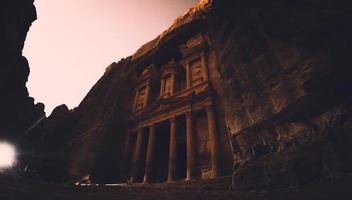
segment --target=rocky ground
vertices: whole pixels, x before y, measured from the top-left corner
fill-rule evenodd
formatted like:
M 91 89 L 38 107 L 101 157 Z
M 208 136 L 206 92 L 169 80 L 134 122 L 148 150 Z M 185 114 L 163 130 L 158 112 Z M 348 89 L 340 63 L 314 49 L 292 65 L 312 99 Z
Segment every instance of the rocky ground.
M 204 199 L 243 200 L 270 200 L 283 199 L 287 200 L 306 199 L 312 200 L 319 199 L 334 199 L 338 200 L 351 199 L 352 193 L 351 187 L 352 185 L 352 176 L 348 176 L 318 184 L 312 184 L 299 187 L 293 186 L 283 188 L 265 189 L 254 189 L 238 192 L 228 189 L 228 178 L 213 181 L 203 182 L 196 181 L 191 183 L 185 184 L 174 183 L 172 184 L 160 184 L 144 185 L 140 184 L 130 185 L 108 186 L 78 186 L 62 185 L 51 183 L 47 183 L 29 180 L 16 176 L 3 173 L 0 176 L 0 200 L 22 199 L 51 200 L 76 200 L 80 199 L 89 200 L 97 199 L 102 200 L 127 199 L 144 200 L 171 199 L 183 200 Z

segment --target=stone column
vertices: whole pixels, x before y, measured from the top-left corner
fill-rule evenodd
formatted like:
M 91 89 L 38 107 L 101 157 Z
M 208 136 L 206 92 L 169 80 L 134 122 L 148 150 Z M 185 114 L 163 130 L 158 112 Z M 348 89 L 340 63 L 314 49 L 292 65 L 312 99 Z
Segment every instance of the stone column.
M 165 84 L 165 81 L 163 77 L 161 80 L 160 93 L 161 98 L 163 95 L 164 88 Z
M 186 138 L 187 148 L 187 171 L 186 180 L 191 180 L 194 169 L 194 150 L 193 131 L 193 126 L 192 115 L 189 111 L 189 113 L 186 113 L 186 134 L 187 140 Z
M 186 82 L 187 86 L 187 90 L 189 87 L 190 89 L 192 85 L 191 80 L 192 82 L 191 78 L 192 74 L 191 76 L 192 71 L 191 73 L 191 67 L 189 63 L 187 63 L 186 66 L 186 78 L 187 84 Z
M 174 117 L 170 119 L 170 134 L 169 153 L 169 162 L 168 177 L 168 181 L 172 181 L 175 180 L 176 172 L 177 147 L 177 143 L 176 124 L 176 117 Z
M 207 81 L 209 80 L 208 73 L 208 69 L 205 56 L 205 53 L 202 53 L 201 56 L 202 71 L 202 75 L 204 80 L 202 81 Z
M 138 172 L 140 167 L 141 157 L 142 144 L 143 136 L 143 132 L 142 128 L 140 128 L 137 133 L 136 147 L 135 148 L 132 165 L 132 173 L 131 182 L 136 182 L 138 176 Z
M 144 107 L 148 106 L 150 97 L 150 85 L 149 83 L 146 87 L 145 97 L 144 102 Z
M 170 92 L 170 96 L 174 95 L 175 89 L 175 74 L 172 73 L 171 76 L 171 85 Z
M 136 109 L 138 99 L 139 95 L 139 90 L 138 88 L 135 92 L 135 96 L 133 104 L 133 111 L 137 110 Z
M 214 111 L 212 106 L 206 106 L 207 117 L 208 121 L 208 127 L 209 137 L 211 152 L 211 158 L 212 166 L 213 176 L 216 177 L 219 175 L 219 166 L 218 168 L 219 163 L 219 159 L 217 135 L 215 118 Z
M 152 174 L 154 157 L 155 143 L 155 126 L 153 123 L 150 127 L 149 133 L 148 146 L 147 153 L 145 170 L 144 181 L 146 183 L 150 181 Z

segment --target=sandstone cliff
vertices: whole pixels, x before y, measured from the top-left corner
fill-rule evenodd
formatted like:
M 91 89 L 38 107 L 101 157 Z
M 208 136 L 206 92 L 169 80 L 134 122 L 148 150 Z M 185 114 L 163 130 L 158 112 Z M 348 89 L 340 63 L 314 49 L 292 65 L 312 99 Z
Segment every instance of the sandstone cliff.
M 141 67 L 153 62 L 157 64 L 164 63 L 177 54 L 178 46 L 184 43 L 187 39 L 200 32 L 208 35 L 211 47 L 215 50 L 222 87 L 218 92 L 227 127 L 230 134 L 234 159 L 234 186 L 238 188 L 278 184 L 301 184 L 334 177 L 352 170 L 352 160 L 348 154 L 351 150 L 351 137 L 352 121 L 351 98 L 352 90 L 350 62 L 352 25 L 351 6 L 348 1 L 334 2 L 328 0 L 295 2 L 289 1 L 276 1 L 215 0 L 203 1 L 184 16 L 178 19 L 172 27 L 137 51 L 134 55 L 108 67 L 104 75 L 87 95 L 78 108 L 72 111 L 61 109 L 63 114 L 58 116 L 54 114 L 43 123 L 34 134 L 41 135 L 51 144 L 54 152 L 59 152 L 60 158 L 67 166 L 68 174 L 78 179 L 89 174 L 93 180 L 106 182 L 120 180 L 125 181 L 122 151 L 127 123 L 128 109 L 133 96 L 131 80 L 141 71 Z M 62 143 L 55 143 L 47 131 L 60 135 Z M 45 125 L 50 122 L 53 126 Z
M 346 0 L 335 4 L 331 1 L 307 1 L 294 3 L 289 1 L 272 2 L 250 1 L 214 1 L 214 11 L 209 18 L 209 29 L 220 64 L 219 68 L 223 82 L 227 125 L 233 136 L 235 162 L 234 185 L 238 187 L 248 187 L 252 185 L 285 184 L 289 182 L 295 184 L 307 183 L 330 177 L 342 172 L 351 170 L 351 160 L 349 155 L 351 140 L 351 73 L 350 62 L 351 42 L 351 5 Z

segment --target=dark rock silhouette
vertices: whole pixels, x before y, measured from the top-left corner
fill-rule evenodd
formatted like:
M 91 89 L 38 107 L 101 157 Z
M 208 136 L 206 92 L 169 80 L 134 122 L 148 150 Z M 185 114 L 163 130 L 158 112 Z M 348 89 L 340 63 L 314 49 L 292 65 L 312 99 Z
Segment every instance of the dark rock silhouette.
M 36 11 L 32 0 L 6 0 L 1 2 L 0 11 L 1 14 L 0 25 L 0 92 L 1 96 L 0 101 L 0 138 L 13 141 L 17 141 L 35 121 L 40 119 L 44 114 L 44 104 L 34 104 L 34 99 L 28 96 L 28 92 L 26 86 L 27 79 L 30 71 L 27 59 L 21 55 L 27 33 L 31 24 L 36 18 Z

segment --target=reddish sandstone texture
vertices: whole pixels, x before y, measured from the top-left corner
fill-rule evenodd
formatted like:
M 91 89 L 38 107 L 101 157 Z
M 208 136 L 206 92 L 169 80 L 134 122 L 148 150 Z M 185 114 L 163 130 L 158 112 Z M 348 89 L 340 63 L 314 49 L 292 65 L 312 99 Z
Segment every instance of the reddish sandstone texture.
M 351 149 L 351 93 L 351 71 L 350 67 L 351 37 L 351 4 L 347 1 L 333 2 L 328 0 L 295 2 L 289 1 L 279 1 L 210 0 L 203 1 L 184 16 L 177 19 L 171 27 L 154 40 L 141 47 L 135 54 L 109 66 L 103 76 L 93 87 L 77 108 L 69 110 L 64 106 L 59 107 L 24 139 L 23 147 L 31 152 L 23 158 L 24 163 L 31 165 L 38 173 L 40 177 L 51 180 L 78 180 L 88 175 L 94 182 L 125 182 L 129 177 L 124 150 L 126 143 L 126 135 L 131 125 L 129 120 L 135 93 L 135 80 L 151 63 L 160 68 L 174 58 L 179 61 L 183 54 L 179 47 L 198 35 L 202 35 L 207 42 L 209 50 L 208 61 L 212 83 L 218 135 L 222 171 L 226 174 L 233 173 L 233 185 L 236 189 L 273 185 L 292 185 L 309 183 L 337 177 L 352 170 Z M 200 130 L 206 130 L 205 123 L 200 123 L 195 125 Z M 202 145 L 198 146 L 197 153 L 202 154 Z M 29 23 L 20 30 L 27 31 Z M 21 89 L 27 76 L 23 76 Z M 12 95 L 4 93 L 8 99 Z M 200 117 L 199 121 L 207 121 Z M 23 38 L 16 45 L 23 42 Z M 200 141 L 207 139 L 200 137 Z

